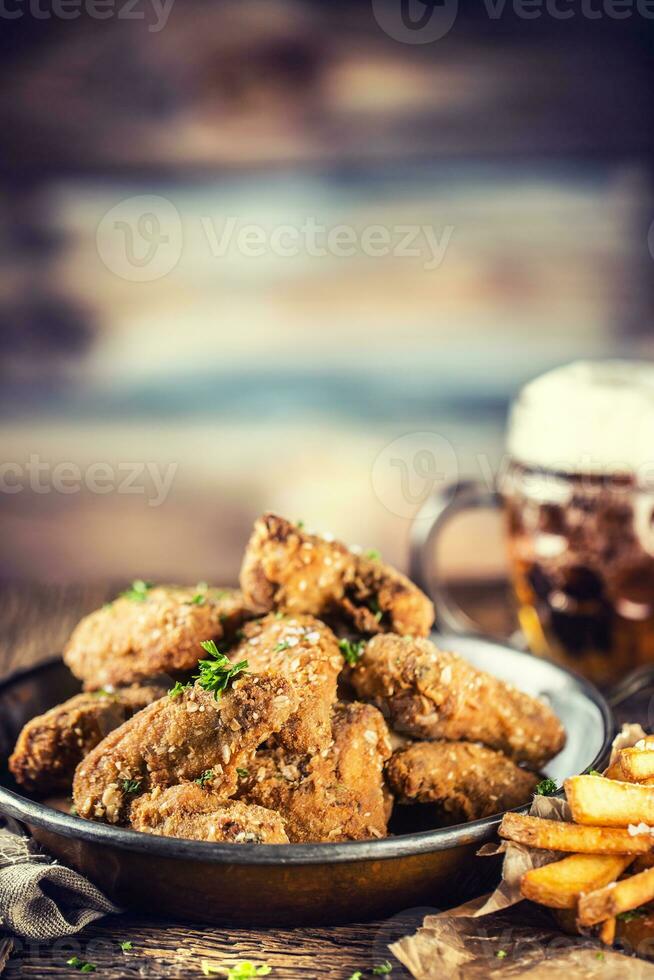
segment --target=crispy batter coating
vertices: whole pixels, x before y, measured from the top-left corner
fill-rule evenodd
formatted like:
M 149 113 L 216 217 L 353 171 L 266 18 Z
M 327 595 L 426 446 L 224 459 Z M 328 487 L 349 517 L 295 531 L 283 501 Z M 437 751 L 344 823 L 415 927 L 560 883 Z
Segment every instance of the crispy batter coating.
M 289 755 L 281 748 L 259 751 L 250 767 L 250 774 L 239 792 L 240 799 L 274 810 L 282 815 L 290 842 L 331 842 L 360 839 L 381 835 L 368 831 L 354 796 L 340 781 L 336 775 L 332 760 L 327 758 Z
M 279 812 L 284 819 L 290 842 L 331 842 L 385 837 L 387 832 L 388 800 L 384 792 L 383 766 L 390 753 L 387 729 L 381 715 L 371 705 L 340 705 L 334 712 L 334 744 L 316 757 L 289 754 L 282 748 L 259 750 L 239 791 L 240 798 Z
M 83 693 L 75 696 L 28 722 L 21 731 L 14 752 L 9 760 L 9 768 L 17 782 L 31 793 L 41 795 L 70 790 L 75 770 L 80 761 L 111 732 L 133 715 L 166 693 L 163 687 L 135 685 L 112 692 Z
M 196 779 L 212 770 L 212 791 L 225 799 L 233 794 L 238 784 L 237 768 L 247 766 L 258 745 L 280 729 L 297 706 L 297 695 L 291 684 L 281 675 L 270 672 L 239 677 L 219 700 L 196 684 L 174 697 L 169 695 L 146 708 L 113 732 L 90 753 L 76 770 L 73 793 L 78 814 L 85 818 L 119 824 L 128 822 L 130 807 L 136 796 L 158 787 L 165 787 Z
M 369 814 L 369 824 L 385 837 L 387 821 L 392 810 L 393 800 L 386 788 L 384 778 L 384 765 L 391 755 L 391 745 L 388 728 L 382 714 L 371 705 L 356 702 L 336 705 L 333 714 L 333 736 L 334 740 L 333 757 L 337 776 L 355 796 L 364 814 Z
M 354 554 L 344 544 L 306 533 L 285 519 L 272 514 L 266 514 L 256 521 L 246 552 L 241 571 L 241 586 L 247 602 L 263 613 L 275 609 L 292 614 L 306 613 L 322 618 L 333 617 L 351 622 L 359 632 L 370 634 L 391 630 L 402 635 L 428 636 L 434 617 L 433 604 L 409 579 L 381 561 Z
M 185 783 L 162 790 L 158 788 L 138 799 L 132 805 L 130 814 L 132 829 L 161 836 L 217 842 L 271 844 L 288 843 L 284 822 L 280 815 L 262 807 L 246 804 L 240 801 L 226 801 L 208 788 L 203 788 L 195 783 Z
M 150 589 L 142 600 L 124 596 L 85 617 L 76 627 L 64 651 L 64 660 L 73 673 L 84 682 L 85 689 L 92 690 L 109 685 L 118 686 L 162 674 L 174 674 L 195 668 L 201 655 L 200 641 L 213 639 L 218 643 L 233 636 L 249 614 L 241 593 L 233 589 L 206 589 L 161 586 Z M 203 597 L 202 602 L 192 601 L 199 596 Z
M 267 669 L 279 670 L 297 688 L 300 696 L 299 707 L 275 737 L 275 742 L 292 752 L 314 755 L 331 744 L 331 711 L 336 699 L 337 680 L 344 663 L 335 636 L 329 627 L 312 617 L 302 615 L 278 618 L 271 614 L 263 619 L 246 624 L 243 630 L 244 640 L 229 654 L 233 662 L 248 660 L 250 670 L 256 672 Z
M 420 739 L 441 739 L 478 741 L 538 770 L 564 747 L 565 741 L 564 729 L 550 708 L 542 701 L 521 692 L 511 685 L 473 667 L 457 655 L 441 651 L 429 640 L 387 635 L 373 637 L 367 645 L 360 661 L 352 671 L 350 680 L 360 698 L 374 702 L 390 720 L 393 728 Z
M 474 743 L 441 741 L 415 743 L 394 753 L 386 769 L 389 785 L 402 803 L 434 804 L 440 824 L 450 824 L 471 821 L 522 805 L 530 800 L 538 781 L 538 776 L 519 767 L 500 753 Z

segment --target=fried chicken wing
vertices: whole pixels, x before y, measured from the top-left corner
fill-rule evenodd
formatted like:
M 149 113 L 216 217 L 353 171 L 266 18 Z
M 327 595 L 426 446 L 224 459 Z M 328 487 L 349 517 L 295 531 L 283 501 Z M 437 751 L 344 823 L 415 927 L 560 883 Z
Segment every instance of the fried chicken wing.
M 291 752 L 314 755 L 331 744 L 331 711 L 336 699 L 337 681 L 343 662 L 336 637 L 326 625 L 310 616 L 302 615 L 278 618 L 272 615 L 247 624 L 243 630 L 244 640 L 229 654 L 233 662 L 246 659 L 254 672 L 272 668 L 285 675 L 297 690 L 300 698 L 298 708 L 275 737 L 275 741 Z
M 334 741 L 331 747 L 315 757 L 288 754 L 283 748 L 260 750 L 255 757 L 239 790 L 239 798 L 279 812 L 284 819 L 290 842 L 327 842 L 385 837 L 387 832 L 388 800 L 384 792 L 383 765 L 391 753 L 386 726 L 380 714 L 371 705 L 338 705 L 334 713 Z
M 113 730 L 117 728 L 135 713 L 161 697 L 166 692 L 164 687 L 134 685 L 114 692 L 104 691 L 79 694 L 28 722 L 21 731 L 13 753 L 9 760 L 9 768 L 17 782 L 31 793 L 41 795 L 70 790 L 76 767 L 83 758 Z
M 279 674 L 268 672 L 239 677 L 219 700 L 197 684 L 175 694 L 170 694 L 141 711 L 102 741 L 77 768 L 74 781 L 74 799 L 78 814 L 83 817 L 113 823 L 127 823 L 130 807 L 136 796 L 158 787 L 166 787 L 199 778 L 209 770 L 213 773 L 212 790 L 225 799 L 233 794 L 238 784 L 237 768 L 246 766 L 259 745 L 282 727 L 297 706 L 297 694 L 291 684 Z
M 478 741 L 538 770 L 562 749 L 565 743 L 564 729 L 552 711 L 543 701 L 525 694 L 509 684 L 473 667 L 457 655 L 441 651 L 431 641 L 387 634 L 372 638 L 366 647 L 361 659 L 351 672 L 350 680 L 359 697 L 377 705 L 390 720 L 393 728 L 419 739 L 441 739 Z
M 503 754 L 474 743 L 440 741 L 415 743 L 394 753 L 387 766 L 386 773 L 389 783 L 399 802 L 429 804 L 434 805 L 437 822 L 441 825 L 448 825 L 480 819 L 526 803 L 530 800 L 538 781 L 538 776 L 519 767 Z
M 384 778 L 384 765 L 391 755 L 391 744 L 388 728 L 382 714 L 371 705 L 354 702 L 336 705 L 333 714 L 333 732 L 334 744 L 332 752 L 337 777 L 355 796 L 359 806 L 369 824 L 382 836 L 386 836 L 386 828 L 393 802 L 386 790 Z
M 262 807 L 232 800 L 226 801 L 209 788 L 204 788 L 195 783 L 184 783 L 163 790 L 158 788 L 134 801 L 130 812 L 131 826 L 135 830 L 161 836 L 217 842 L 271 844 L 289 843 L 281 815 Z
M 308 613 L 322 619 L 332 617 L 349 621 L 360 632 L 371 634 L 392 630 L 403 635 L 428 635 L 434 619 L 433 604 L 408 578 L 379 560 L 355 554 L 343 544 L 307 533 L 283 518 L 266 513 L 256 523 L 246 551 L 241 571 L 241 586 L 247 602 L 263 613 L 275 609 L 292 614 Z
M 206 589 L 160 586 L 119 597 L 112 603 L 86 616 L 76 627 L 64 651 L 64 660 L 74 675 L 84 682 L 85 689 L 94 690 L 109 685 L 118 686 L 163 674 L 174 674 L 192 669 L 197 665 L 201 641 L 212 639 L 219 643 L 232 637 L 250 614 L 240 592 L 233 589 Z

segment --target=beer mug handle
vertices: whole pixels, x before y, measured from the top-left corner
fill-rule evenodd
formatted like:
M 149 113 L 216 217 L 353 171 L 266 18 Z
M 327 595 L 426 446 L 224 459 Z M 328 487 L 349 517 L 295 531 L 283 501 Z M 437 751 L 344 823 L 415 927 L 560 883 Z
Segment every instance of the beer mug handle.
M 454 633 L 481 633 L 480 628 L 453 600 L 441 583 L 438 573 L 437 539 L 445 524 L 455 515 L 471 509 L 489 509 L 501 506 L 501 496 L 496 490 L 488 488 L 474 481 L 462 481 L 446 485 L 429 496 L 421 507 L 415 518 L 411 529 L 410 552 L 410 577 L 433 600 L 436 611 L 436 625 L 439 630 Z

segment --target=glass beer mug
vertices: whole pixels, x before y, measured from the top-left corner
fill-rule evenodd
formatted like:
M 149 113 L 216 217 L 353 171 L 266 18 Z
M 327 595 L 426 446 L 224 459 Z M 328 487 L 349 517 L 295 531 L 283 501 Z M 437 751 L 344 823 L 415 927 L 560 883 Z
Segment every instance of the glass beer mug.
M 430 526 L 418 519 L 414 527 L 413 570 L 423 581 L 436 578 L 433 591 L 441 625 L 453 631 L 470 630 L 471 623 L 451 603 L 433 570 L 433 540 L 452 513 L 471 507 L 501 506 L 504 512 L 510 571 L 519 624 L 530 651 L 568 666 L 603 686 L 614 684 L 637 666 L 654 664 L 654 365 L 634 362 L 611 361 L 573 364 L 554 371 L 525 386 L 511 409 L 508 436 L 508 462 L 494 488 L 467 483 L 445 489 L 436 518 Z

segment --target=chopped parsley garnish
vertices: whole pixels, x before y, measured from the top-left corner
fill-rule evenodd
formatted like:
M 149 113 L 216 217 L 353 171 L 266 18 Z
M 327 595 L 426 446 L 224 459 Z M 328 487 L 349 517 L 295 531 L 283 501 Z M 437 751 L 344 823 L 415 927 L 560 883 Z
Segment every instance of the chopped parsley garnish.
M 74 956 L 67 961 L 67 965 L 72 966 L 80 972 L 86 974 L 95 972 L 97 968 L 96 965 L 81 959 L 77 956 Z
M 393 968 L 391 963 L 388 960 L 383 963 L 373 968 L 372 971 L 373 975 L 387 975 L 391 973 Z
M 647 917 L 650 913 L 646 908 L 638 908 L 637 909 L 626 911 L 617 915 L 616 918 L 619 920 L 627 923 L 640 918 Z
M 352 641 L 345 639 L 339 640 L 339 648 L 346 662 L 351 666 L 356 666 L 363 655 L 363 650 L 365 645 L 365 641 Z
M 303 530 L 305 527 L 305 521 L 303 520 L 297 520 L 296 525 L 297 529 Z
M 102 697 L 116 697 L 116 692 L 103 687 L 91 693 L 95 696 Z
M 168 692 L 168 696 L 173 699 L 177 699 L 179 697 L 188 689 L 193 686 L 190 682 L 186 683 L 182 683 L 178 680 L 173 687 Z
M 602 952 L 598 952 L 594 955 L 597 960 L 604 961 L 605 959 L 605 954 Z
M 245 660 L 233 665 L 228 658 L 219 651 L 214 640 L 201 642 L 202 648 L 209 654 L 212 659 L 199 660 L 200 673 L 195 677 L 200 687 L 207 691 L 213 692 L 216 700 L 219 700 L 231 681 L 241 673 L 247 670 L 249 661 Z
M 194 605 L 203 605 L 206 600 L 206 595 L 202 593 L 196 593 L 189 602 Z
M 507 954 L 506 950 L 501 949 L 497 951 L 496 951 L 495 955 L 497 959 L 502 959 L 506 958 L 508 954 Z
M 350 976 L 349 980 L 362 980 L 363 976 L 363 975 L 362 971 L 358 970 L 357 970 Z
M 290 644 L 288 640 L 284 640 L 276 644 L 274 651 L 276 653 L 282 652 L 290 648 Z
M 131 951 L 133 948 L 133 943 L 130 941 L 121 941 L 120 943 L 120 947 L 123 952 Z
M 230 967 L 224 967 L 215 965 L 204 959 L 201 964 L 202 971 L 205 976 L 222 975 L 226 977 L 226 980 L 249 980 L 252 978 L 267 976 L 272 972 L 272 968 L 267 964 L 262 964 L 258 966 L 254 963 L 250 961 L 241 961 Z
M 132 779 L 130 780 L 123 780 L 122 784 L 124 792 L 128 794 L 134 794 L 138 792 L 142 783 L 143 779 Z
M 382 617 L 383 613 L 379 604 L 378 597 L 373 597 L 369 602 L 369 609 L 374 615 L 377 622 L 380 622 Z
M 555 780 L 550 778 L 546 778 L 539 782 L 535 789 L 535 795 L 548 796 L 555 795 L 558 791 L 558 787 Z
M 78 815 L 76 807 L 74 804 L 72 804 L 69 811 L 70 815 L 72 815 L 77 816 Z
M 202 787 L 214 780 L 215 775 L 213 769 L 210 769 L 203 772 L 199 778 L 194 781 Z
M 589 775 L 594 776 L 598 776 L 603 777 L 603 773 L 599 772 L 598 770 L 593 769 L 589 771 Z
M 374 561 L 380 561 L 382 556 L 379 550 L 373 549 L 368 549 L 364 554 L 365 558 Z
M 147 582 L 143 580 L 134 580 L 130 588 L 121 593 L 121 597 L 127 598 L 133 601 L 145 601 L 149 592 L 153 587 L 153 583 Z
M 247 778 L 249 775 L 249 770 L 244 768 L 241 768 L 237 767 L 236 770 L 237 775 L 241 778 Z

